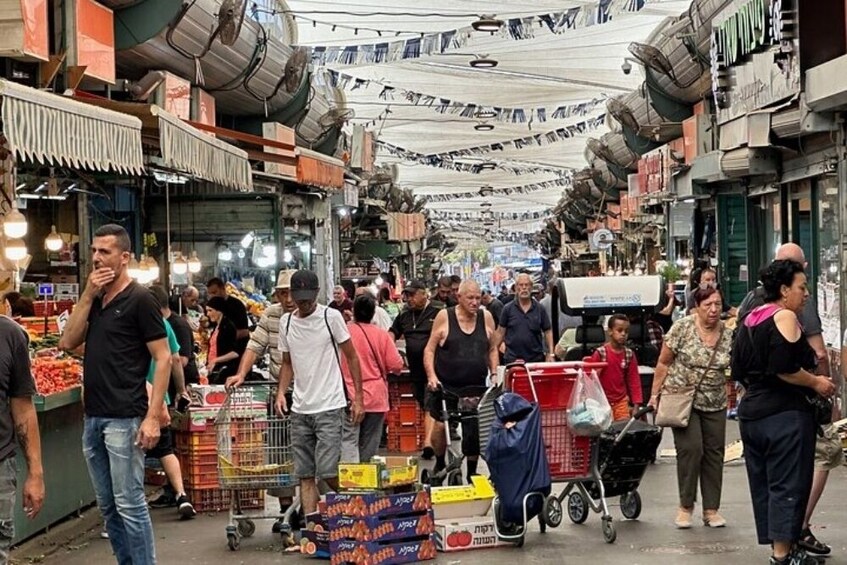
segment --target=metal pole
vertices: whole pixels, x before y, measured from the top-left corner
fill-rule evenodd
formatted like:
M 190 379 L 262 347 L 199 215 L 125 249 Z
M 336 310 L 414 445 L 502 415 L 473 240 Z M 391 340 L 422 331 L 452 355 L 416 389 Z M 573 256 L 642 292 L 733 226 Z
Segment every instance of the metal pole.
M 166 212 L 166 255 L 163 267 L 165 275 L 166 286 L 169 290 L 173 290 L 173 283 L 170 269 L 172 253 L 171 244 L 171 227 L 170 204 L 170 190 L 169 192 L 170 183 L 166 181 L 165 186 Z

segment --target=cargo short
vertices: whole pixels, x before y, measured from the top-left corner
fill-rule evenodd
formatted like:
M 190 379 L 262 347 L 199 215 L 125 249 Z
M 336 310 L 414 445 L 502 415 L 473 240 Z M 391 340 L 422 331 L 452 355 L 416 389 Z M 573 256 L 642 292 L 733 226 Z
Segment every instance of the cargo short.
M 842 465 L 844 461 L 844 456 L 841 441 L 838 432 L 831 424 L 823 428 L 823 437 L 818 436 L 816 440 L 815 453 L 815 471 L 830 471 Z
M 300 479 L 306 478 L 329 479 L 338 477 L 338 465 L 340 461 L 341 452 L 343 421 L 347 417 L 346 409 L 341 408 L 314 414 L 307 414 L 291 413 L 291 434 L 294 462 L 294 474 Z

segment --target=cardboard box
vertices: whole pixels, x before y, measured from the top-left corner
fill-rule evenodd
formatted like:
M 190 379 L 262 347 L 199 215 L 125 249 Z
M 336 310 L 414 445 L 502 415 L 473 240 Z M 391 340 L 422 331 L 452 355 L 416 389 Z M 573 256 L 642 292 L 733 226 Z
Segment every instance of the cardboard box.
M 306 528 L 301 530 L 301 553 L 308 556 L 323 559 L 330 559 L 329 533 L 327 526 L 326 516 L 319 510 L 318 512 L 305 516 Z M 319 504 L 319 509 L 323 506 Z
M 382 520 L 376 517 L 358 518 L 336 516 L 329 519 L 330 541 L 351 540 L 367 542 L 381 542 L 415 538 L 425 535 L 430 535 L 434 533 L 434 519 L 431 511 L 427 511 L 422 515 Z
M 472 477 L 472 485 L 449 487 L 432 487 L 431 492 L 432 504 L 436 521 L 441 520 L 461 518 L 471 516 L 483 516 L 487 514 L 491 506 L 495 493 L 491 484 L 486 477 L 478 475 Z
M 413 457 L 384 457 L 375 459 L 368 463 L 340 463 L 339 468 L 339 485 L 342 490 L 378 490 L 413 484 L 418 480 L 418 468 L 417 459 Z
M 429 491 L 423 490 L 417 492 L 389 495 L 378 493 L 328 493 L 326 498 L 327 506 L 327 516 L 330 521 L 335 517 L 340 516 L 356 518 L 364 518 L 373 517 L 384 518 L 428 510 L 432 507 Z
M 460 518 L 453 520 L 436 520 L 435 525 L 435 541 L 438 551 L 449 552 L 489 548 L 509 544 L 498 539 L 495 530 L 493 517 L 479 516 L 480 517 Z
M 224 385 L 189 385 L 188 390 L 192 404 L 196 406 L 220 408 L 226 401 L 229 394 Z M 233 402 L 237 402 L 240 407 L 249 403 L 255 405 L 255 410 L 268 410 L 270 399 L 270 391 L 268 386 L 245 386 L 233 391 Z
M 181 413 L 174 411 L 171 412 L 171 428 L 176 430 L 187 431 L 203 431 L 214 428 L 214 423 L 220 409 L 200 407 L 197 408 L 189 408 L 185 413 Z
M 380 565 L 396 565 L 434 559 L 437 554 L 435 543 L 431 535 L 417 540 L 382 543 L 378 542 L 360 542 L 353 540 L 346 540 L 330 542 L 331 565 L 355 564 Z

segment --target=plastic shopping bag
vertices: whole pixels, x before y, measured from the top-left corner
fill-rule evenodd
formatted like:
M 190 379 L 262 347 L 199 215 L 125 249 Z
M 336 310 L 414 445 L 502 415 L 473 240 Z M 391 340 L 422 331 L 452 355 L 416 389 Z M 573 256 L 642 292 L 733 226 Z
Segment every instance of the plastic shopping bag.
M 568 425 L 574 434 L 582 436 L 598 436 L 610 426 L 612 421 L 612 411 L 596 372 L 592 370 L 590 374 L 580 371 L 569 401 L 567 413 Z

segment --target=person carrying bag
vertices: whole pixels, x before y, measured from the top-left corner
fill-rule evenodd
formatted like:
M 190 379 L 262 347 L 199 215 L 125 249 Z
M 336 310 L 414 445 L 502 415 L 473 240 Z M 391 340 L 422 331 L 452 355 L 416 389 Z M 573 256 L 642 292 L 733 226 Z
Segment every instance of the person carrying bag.
M 727 522 L 718 512 L 721 496 L 726 430 L 726 371 L 730 364 L 732 333 L 726 330 L 720 319 L 722 304 L 721 295 L 713 287 L 695 290 L 694 297 L 696 306 L 693 314 L 676 322 L 665 338 L 654 378 L 653 391 L 649 404 L 657 408 L 656 425 L 672 428 L 677 459 L 677 473 L 680 504 L 674 523 L 677 528 L 690 529 L 699 484 L 703 499 L 703 523 L 709 527 L 723 527 Z

